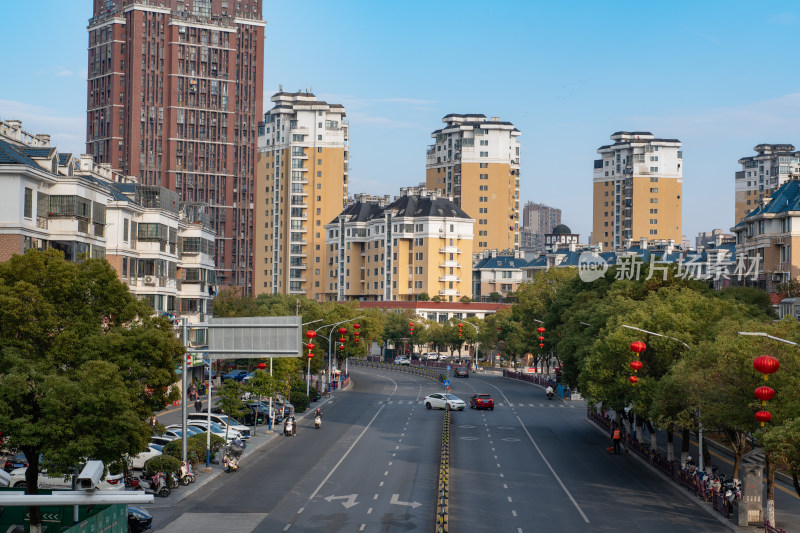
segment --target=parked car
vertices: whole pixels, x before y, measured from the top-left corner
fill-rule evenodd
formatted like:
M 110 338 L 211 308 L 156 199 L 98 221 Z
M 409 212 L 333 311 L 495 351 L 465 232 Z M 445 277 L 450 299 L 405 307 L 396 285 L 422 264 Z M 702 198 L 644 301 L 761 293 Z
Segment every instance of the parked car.
M 403 356 L 399 356 L 395 358 L 394 364 L 397 365 L 410 365 L 410 361 L 407 357 Z
M 248 374 L 247 370 L 236 369 L 231 371 L 227 373 L 223 373 L 221 378 L 223 382 L 229 379 L 232 379 L 236 381 L 241 382 L 244 377 Z
M 151 444 L 156 444 L 162 446 L 162 447 L 169 443 L 170 441 L 175 440 L 176 437 L 163 435 L 161 436 L 155 435 L 151 437 Z
M 21 452 L 9 458 L 5 461 L 4 469 L 6 472 L 10 472 L 18 468 L 23 468 L 29 466 L 27 459 L 24 453 Z
M 456 378 L 463 377 L 469 378 L 469 369 L 466 367 L 458 367 L 455 372 L 455 376 Z
M 250 436 L 250 430 L 246 425 L 242 425 L 238 420 L 230 418 L 227 414 L 214 414 L 212 413 L 210 417 L 211 421 L 217 424 L 224 429 L 227 426 L 236 431 L 238 431 L 242 439 L 248 439 Z M 208 420 L 208 415 L 201 413 L 189 413 L 187 419 L 190 422 L 197 420 L 204 421 Z
M 430 361 L 437 361 L 439 358 L 439 354 L 437 353 L 427 353 L 429 354 L 425 354 L 424 359 Z
M 204 380 L 207 381 L 209 377 L 208 370 L 208 366 L 204 366 Z M 218 371 L 214 370 L 213 370 L 211 374 L 212 379 L 216 379 L 218 376 Z
M 228 443 L 237 438 L 241 438 L 240 432 L 229 428 L 226 432 L 226 428 L 220 426 L 212 422 L 210 426 L 210 430 L 211 434 L 216 435 L 224 439 L 227 434 L 227 441 Z M 208 425 L 207 421 L 191 420 L 189 426 L 201 429 L 203 432 L 207 431 Z
M 493 410 L 494 406 L 493 399 L 490 394 L 474 394 L 470 399 L 470 408 L 476 409 L 488 409 Z
M 72 476 L 62 477 L 49 477 L 46 470 L 39 472 L 38 480 L 39 488 L 44 489 L 55 489 L 68 490 L 72 488 Z M 124 476 L 121 472 L 120 474 L 107 474 L 106 478 L 99 483 L 97 487 L 98 490 L 119 490 L 121 491 L 125 489 Z M 11 478 L 9 484 L 10 487 L 19 488 L 27 488 L 26 473 L 28 467 L 16 469 L 9 473 Z
M 203 431 L 193 427 L 191 425 L 187 425 L 187 436 L 191 436 L 203 432 Z M 165 427 L 170 430 L 182 430 L 182 424 L 173 424 Z
M 135 456 L 129 458 L 128 462 L 131 469 L 141 470 L 148 459 L 162 454 L 163 446 L 154 443 L 150 443 L 147 449 Z
M 153 516 L 146 510 L 140 507 L 128 505 L 128 533 L 141 533 L 151 528 Z
M 465 402 L 451 393 L 435 393 L 425 397 L 423 403 L 427 409 L 438 408 L 444 409 L 448 405 L 450 410 L 464 410 L 466 406 Z

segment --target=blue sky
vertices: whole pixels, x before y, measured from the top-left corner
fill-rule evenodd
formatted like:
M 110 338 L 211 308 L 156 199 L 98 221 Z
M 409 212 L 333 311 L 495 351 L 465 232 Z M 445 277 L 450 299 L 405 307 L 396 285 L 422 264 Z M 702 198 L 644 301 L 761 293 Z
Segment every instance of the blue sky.
M 700 231 L 733 226 L 734 175 L 739 157 L 751 155 L 756 143 L 800 143 L 800 74 L 794 66 L 800 32 L 800 4 L 795 2 L 675 1 L 669 3 L 578 1 L 415 1 L 397 2 L 308 0 L 303 2 L 265 0 L 264 17 L 266 21 L 265 110 L 279 85 L 290 91 L 310 88 L 324 100 L 345 105 L 350 123 L 351 193 L 397 194 L 399 187 L 424 181 L 425 147 L 432 142 L 430 135 L 447 113 L 481 113 L 513 122 L 522 131 L 521 201 L 543 202 L 563 210 L 563 221 L 585 240 L 591 230 L 592 160 L 613 131 L 645 130 L 684 142 L 683 233 L 692 239 Z M 2 2 L 0 14 L 7 23 L 0 37 L 5 75 L 0 79 L 0 120 L 19 118 L 27 131 L 50 133 L 61 151 L 83 152 L 85 134 L 87 21 L 91 14 L 90 0 L 41 0 L 37 2 Z

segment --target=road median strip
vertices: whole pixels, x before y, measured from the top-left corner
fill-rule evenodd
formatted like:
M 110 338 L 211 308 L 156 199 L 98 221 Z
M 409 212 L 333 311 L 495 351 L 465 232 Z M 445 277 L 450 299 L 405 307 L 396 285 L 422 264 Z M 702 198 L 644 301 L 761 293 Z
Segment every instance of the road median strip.
M 442 435 L 439 474 L 437 492 L 436 521 L 436 533 L 447 533 L 449 520 L 449 474 L 450 452 L 450 411 L 446 409 L 444 413 Z

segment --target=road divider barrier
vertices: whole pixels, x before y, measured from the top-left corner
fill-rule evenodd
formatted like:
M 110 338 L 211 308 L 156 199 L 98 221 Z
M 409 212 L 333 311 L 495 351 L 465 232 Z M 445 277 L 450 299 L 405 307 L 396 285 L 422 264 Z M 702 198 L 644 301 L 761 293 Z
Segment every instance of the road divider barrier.
M 449 511 L 449 474 L 450 452 L 450 412 L 447 408 L 444 413 L 442 435 L 439 475 L 438 480 L 436 514 L 436 533 L 448 533 Z
M 369 368 L 376 368 L 401 372 L 426 377 L 443 383 L 445 378 L 443 374 L 435 370 L 425 368 L 415 365 L 401 365 L 386 363 L 370 357 L 366 358 L 349 358 L 349 364 Z

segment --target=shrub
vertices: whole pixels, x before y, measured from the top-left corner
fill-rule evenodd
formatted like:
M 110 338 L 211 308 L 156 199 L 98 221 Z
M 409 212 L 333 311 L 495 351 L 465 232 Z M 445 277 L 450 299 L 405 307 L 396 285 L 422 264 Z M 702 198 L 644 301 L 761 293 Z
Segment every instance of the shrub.
M 309 398 L 305 393 L 305 389 L 300 390 L 295 388 L 291 392 L 291 402 L 294 406 L 297 413 L 301 413 L 305 411 L 308 407 L 310 403 Z
M 162 454 L 162 455 L 155 456 L 147 460 L 144 464 L 144 470 L 150 473 L 162 472 L 167 475 L 174 473 L 180 476 L 181 461 L 174 457 Z
M 205 433 L 190 435 L 187 439 L 187 458 L 190 463 L 195 464 L 205 462 L 206 458 L 206 441 L 207 437 Z M 175 458 L 180 462 L 182 455 L 182 444 L 180 438 L 168 443 L 163 449 L 163 454 Z M 214 459 L 217 453 L 225 443 L 224 439 L 216 435 L 211 435 L 211 459 Z

